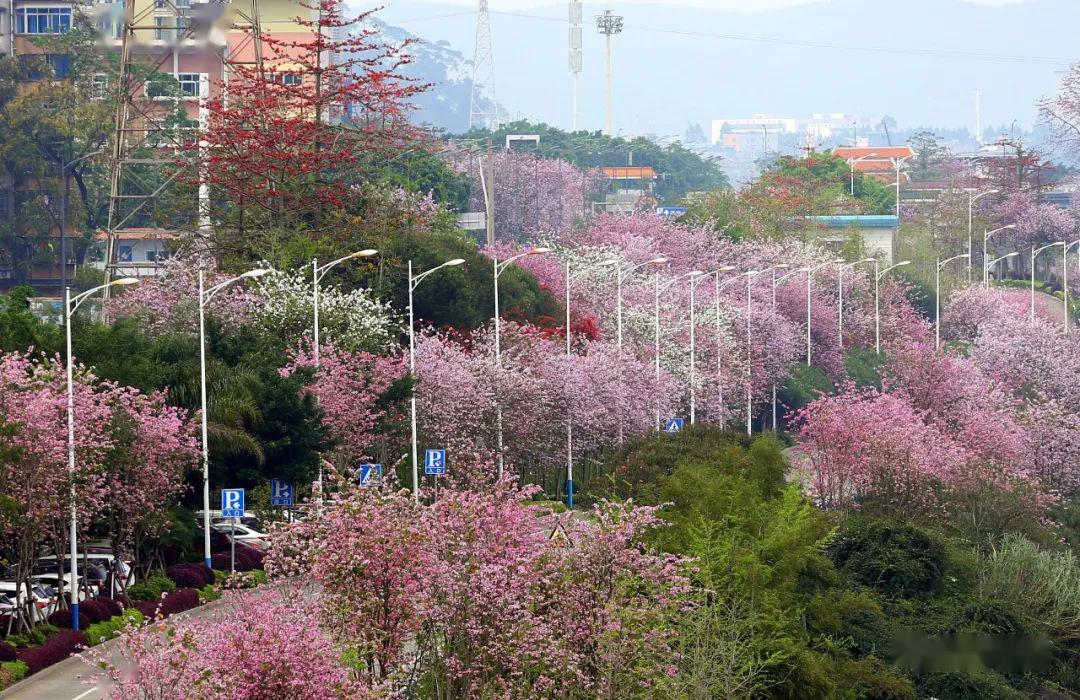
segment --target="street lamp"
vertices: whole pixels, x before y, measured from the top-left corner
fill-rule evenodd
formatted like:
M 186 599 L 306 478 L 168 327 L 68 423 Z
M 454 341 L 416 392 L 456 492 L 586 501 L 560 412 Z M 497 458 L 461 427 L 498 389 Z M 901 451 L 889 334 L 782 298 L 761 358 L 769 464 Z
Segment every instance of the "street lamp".
M 943 267 L 952 261 L 969 257 L 969 254 L 961 254 L 947 259 L 943 261 L 938 257 L 935 274 L 935 349 L 940 349 L 940 274 Z
M 848 263 L 840 264 L 838 278 L 838 327 L 839 345 L 841 353 L 843 352 L 843 283 L 844 271 L 848 268 L 860 264 L 870 262 L 875 262 L 875 258 L 868 258 Z
M 998 189 L 992 189 L 978 193 L 969 193 L 968 216 L 968 252 L 969 256 L 968 265 L 968 283 L 972 283 L 973 245 L 973 232 L 972 228 L 973 224 L 973 206 L 976 201 L 982 197 L 998 193 Z
M 1079 240 L 1066 244 L 1063 253 L 1063 292 L 1064 314 L 1064 320 L 1065 332 L 1069 333 L 1070 329 L 1069 316 L 1069 299 L 1068 276 L 1068 252 L 1071 247 L 1075 245 L 1078 249 L 1078 254 L 1080 254 L 1080 238 Z M 1080 268 L 1080 258 L 1078 258 L 1078 268 Z
M 722 374 L 722 324 L 720 310 L 720 292 L 723 287 L 720 282 L 720 273 L 735 270 L 733 265 L 724 265 L 709 273 L 714 275 L 714 303 L 715 325 L 716 363 L 717 398 L 717 418 L 716 422 L 722 426 L 724 410 L 722 389 L 723 385 Z
M 801 273 L 809 273 L 811 268 L 800 268 L 786 273 L 778 278 L 774 274 L 772 284 L 772 308 L 775 313 L 777 303 L 776 292 L 778 284 L 788 278 Z M 777 430 L 778 425 L 777 418 L 777 386 L 774 380 L 772 387 L 772 427 L 774 434 Z
M 408 277 L 409 342 L 409 363 L 410 375 L 413 379 L 410 400 L 411 444 L 411 470 L 413 499 L 415 503 L 419 503 L 419 488 L 418 469 L 416 389 L 415 372 L 415 336 L 414 291 L 422 280 L 441 269 L 460 265 L 465 263 L 464 259 L 456 258 L 447 261 L 431 269 L 414 276 L 412 259 L 408 261 L 407 271 Z
M 988 274 L 989 270 L 989 266 L 985 264 L 987 256 L 988 241 L 993 235 L 1002 231 L 1014 229 L 1016 228 L 1016 224 L 1010 224 L 988 231 L 984 229 L 983 249 L 984 273 L 984 287 L 988 288 L 989 284 L 989 279 Z
M 339 258 L 329 263 L 319 266 L 316 258 L 312 260 L 313 281 L 313 305 L 314 357 L 316 369 L 321 366 L 320 351 L 320 319 L 319 304 L 320 284 L 321 280 L 329 270 L 338 265 L 349 260 L 374 256 L 379 252 L 373 249 L 364 249 Z M 317 479 L 318 499 L 317 503 L 321 507 L 323 492 L 323 473 L 322 460 L 320 459 Z
M 624 282 L 632 273 L 641 268 L 651 265 L 660 265 L 668 262 L 668 257 L 658 256 L 625 269 L 620 268 L 616 271 L 617 287 L 617 345 L 620 362 L 620 374 L 619 378 L 620 396 L 623 388 L 621 359 L 623 352 L 623 298 L 622 291 Z M 624 437 L 624 413 L 622 403 L 620 400 L 619 410 L 618 443 L 622 444 Z
M 527 256 L 548 253 L 552 249 L 545 247 L 533 247 L 504 261 L 493 258 L 494 313 L 495 347 L 497 367 L 501 370 L 501 328 L 500 313 L 499 280 L 501 275 L 509 265 L 519 259 Z M 497 472 L 499 480 L 503 478 L 504 468 L 504 462 L 503 417 L 497 389 L 495 393 L 497 432 Z
M 659 387 L 660 373 L 660 319 L 659 302 L 661 293 L 683 279 L 696 277 L 705 273 L 695 270 L 676 277 L 661 285 L 659 278 L 659 271 L 654 272 L 654 377 L 656 386 Z M 657 431 L 661 429 L 660 396 L 657 391 L 656 412 Z
M 77 507 L 75 483 L 76 477 L 73 372 L 72 333 L 71 323 L 73 315 L 82 302 L 98 291 L 114 286 L 124 286 L 138 283 L 138 278 L 126 277 L 93 288 L 72 297 L 70 287 L 65 287 L 65 303 L 64 312 L 67 360 L 66 365 L 68 448 L 70 525 L 71 595 L 72 629 L 79 630 L 78 613 L 77 539 Z M 65 581 L 62 561 L 58 577 L 59 597 L 63 597 Z
M 565 349 L 567 360 L 567 372 L 570 372 L 569 361 L 571 353 L 571 329 L 570 324 L 571 298 L 570 294 L 572 282 L 591 270 L 618 264 L 618 259 L 609 259 L 583 269 L 572 275 L 569 257 L 565 263 Z M 567 451 L 567 509 L 573 509 L 573 417 L 570 405 L 569 378 L 569 373 L 567 379 Z
M 911 261 L 907 260 L 902 261 L 879 271 L 879 263 L 877 259 L 874 259 L 875 271 L 874 289 L 875 299 L 875 347 L 877 355 L 881 355 L 880 340 L 880 302 L 879 287 L 880 279 L 891 270 L 903 266 L 909 265 Z
M 746 430 L 749 437 L 752 433 L 752 387 L 751 389 L 752 375 L 751 322 L 751 315 L 752 291 L 751 286 L 754 278 L 762 272 L 755 270 L 751 270 L 744 273 L 747 279 L 746 290 L 746 302 L 747 350 L 746 354 L 747 366 L 746 384 L 747 414 Z
M 840 264 L 845 261 L 842 259 L 835 259 L 807 269 L 807 275 L 806 300 L 807 318 L 806 341 L 806 361 L 807 367 L 811 367 L 811 302 L 812 296 L 811 291 L 813 275 L 817 270 L 833 264 Z
M 850 195 L 854 197 L 855 166 L 855 164 L 863 160 L 873 157 L 877 157 L 878 153 L 870 153 L 851 160 L 849 157 L 849 162 L 851 171 L 850 182 Z
M 1067 254 L 1068 246 L 1063 241 L 1057 241 L 1038 248 L 1032 247 L 1030 269 L 1031 276 L 1030 281 L 1030 323 L 1034 325 L 1035 317 L 1035 262 L 1037 255 L 1043 251 L 1058 245 L 1063 246 L 1063 255 L 1066 259 L 1066 267 L 1067 265 Z M 1067 322 L 1067 314 L 1066 316 L 1066 324 Z
M 211 568 L 210 535 L 209 467 L 208 438 L 208 415 L 205 346 L 205 306 L 219 291 L 236 282 L 250 278 L 257 278 L 269 273 L 268 269 L 253 269 L 205 290 L 204 269 L 199 269 L 199 324 L 200 370 L 201 421 L 203 488 L 203 511 L 204 561 L 207 568 Z
M 903 163 L 908 160 L 915 157 L 916 153 L 899 159 L 892 158 L 896 175 L 895 181 L 896 195 L 895 213 L 897 220 L 897 226 L 899 231 L 900 219 L 900 170 Z
M 1008 254 L 994 259 L 985 263 L 988 270 L 989 269 L 995 267 L 998 263 L 1006 259 L 1018 256 L 1020 252 L 1015 251 Z M 997 276 L 1000 278 L 1000 275 Z

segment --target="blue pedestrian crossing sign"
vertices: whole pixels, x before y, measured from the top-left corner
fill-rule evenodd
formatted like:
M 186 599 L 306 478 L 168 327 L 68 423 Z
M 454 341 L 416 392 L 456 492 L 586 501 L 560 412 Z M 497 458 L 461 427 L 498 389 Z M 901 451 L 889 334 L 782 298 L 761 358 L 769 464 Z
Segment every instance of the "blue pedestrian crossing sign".
M 446 458 L 445 449 L 427 449 L 425 452 L 424 466 L 426 475 L 435 475 L 433 476 L 445 475 L 446 471 Z
M 245 493 L 244 489 L 223 489 L 221 493 L 221 517 L 243 517 L 245 510 Z
M 279 479 L 272 479 L 270 489 L 270 504 L 273 506 L 291 506 L 294 504 L 293 491 L 293 485 Z
M 376 464 L 366 463 L 360 465 L 358 476 L 360 486 L 371 486 L 381 483 L 383 472 L 383 464 Z
M 684 425 L 684 418 L 668 418 L 663 429 L 665 433 L 673 434 L 681 432 Z

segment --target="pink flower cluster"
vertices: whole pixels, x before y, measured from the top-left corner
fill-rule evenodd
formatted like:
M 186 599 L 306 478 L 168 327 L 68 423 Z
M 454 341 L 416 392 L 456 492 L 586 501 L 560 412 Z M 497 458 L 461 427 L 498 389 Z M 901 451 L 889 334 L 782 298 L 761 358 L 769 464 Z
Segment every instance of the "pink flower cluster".
M 665 627 L 685 602 L 687 587 L 680 560 L 657 553 L 641 543 L 645 532 L 659 524 L 654 509 L 604 503 L 588 518 L 555 517 L 527 504 L 531 491 L 518 491 L 505 481 L 493 492 L 445 490 L 431 507 L 414 507 L 408 493 L 364 487 L 345 491 L 316 517 L 280 533 L 267 565 L 272 574 L 316 582 L 299 597 L 313 596 L 319 609 L 318 619 L 339 643 L 348 644 L 359 653 L 358 682 L 365 692 L 411 696 L 436 686 L 453 697 L 551 698 L 571 695 L 619 697 L 644 688 L 673 664 L 672 640 Z

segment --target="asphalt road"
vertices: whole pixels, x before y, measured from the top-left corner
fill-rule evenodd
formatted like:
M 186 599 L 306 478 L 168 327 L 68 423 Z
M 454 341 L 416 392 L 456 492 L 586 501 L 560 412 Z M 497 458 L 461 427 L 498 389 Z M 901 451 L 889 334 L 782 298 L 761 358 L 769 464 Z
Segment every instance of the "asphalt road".
M 93 686 L 86 681 L 96 673 L 94 668 L 78 658 L 73 656 L 19 682 L 0 693 L 0 700 L 97 700 L 108 697 L 109 687 L 103 684 Z M 176 619 L 187 619 L 212 616 L 223 601 L 215 601 L 178 615 Z M 96 648 L 109 651 L 113 662 L 118 661 L 118 641 L 112 640 Z

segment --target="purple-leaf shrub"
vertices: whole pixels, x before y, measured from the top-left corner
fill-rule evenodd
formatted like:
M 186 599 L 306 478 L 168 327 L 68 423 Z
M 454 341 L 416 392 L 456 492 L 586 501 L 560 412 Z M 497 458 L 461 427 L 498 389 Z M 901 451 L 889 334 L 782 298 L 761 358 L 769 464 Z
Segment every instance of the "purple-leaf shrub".
M 27 664 L 29 673 L 33 674 L 63 660 L 69 656 L 88 646 L 86 638 L 81 632 L 68 629 L 63 630 L 47 639 L 42 645 L 21 650 L 18 655 L 19 660 Z

